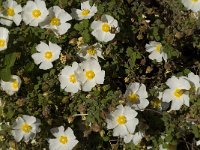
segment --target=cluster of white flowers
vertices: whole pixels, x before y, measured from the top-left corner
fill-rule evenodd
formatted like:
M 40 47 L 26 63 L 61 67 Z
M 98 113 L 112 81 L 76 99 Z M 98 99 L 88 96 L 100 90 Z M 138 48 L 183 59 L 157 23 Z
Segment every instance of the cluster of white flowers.
M 200 77 L 192 72 L 190 73 L 189 73 L 187 77 L 185 76 L 177 77 L 173 76 L 167 80 L 166 85 L 170 88 L 165 90 L 164 91 L 162 97 L 162 101 L 167 103 L 172 102 L 171 105 L 171 110 L 179 110 L 183 104 L 184 104 L 189 107 L 190 105 L 189 101 L 190 99 L 190 95 L 189 97 L 190 92 L 192 95 L 200 95 Z
M 148 94 L 146 90 L 146 86 L 137 82 L 133 83 L 130 83 L 124 95 L 124 96 L 127 101 L 126 106 L 121 105 L 117 106 L 116 110 L 110 113 L 110 114 L 106 121 L 107 123 L 107 129 L 113 129 L 113 136 L 118 136 L 122 138 L 123 138 L 125 143 L 129 143 L 131 140 L 135 145 L 139 144 L 144 135 L 143 131 L 135 132 L 136 126 L 137 126 L 139 122 L 137 118 L 135 118 L 138 114 L 137 110 L 144 111 L 145 108 L 149 105 L 149 101 L 147 100 Z M 161 101 L 168 104 L 164 104 L 168 107 L 170 104 L 167 103 L 171 102 L 171 110 L 179 110 L 184 103 L 187 106 L 189 106 L 189 101 L 190 99 L 189 94 L 195 95 L 200 95 L 200 77 L 192 72 L 186 76 L 182 76 L 178 78 L 174 76 L 167 80 L 166 84 L 170 88 L 163 91 L 165 92 L 159 92 L 158 101 L 156 105 L 161 109 L 162 109 L 161 105 Z
M 4 2 L 3 3 L 3 9 L 0 13 L 0 23 L 4 25 L 10 26 L 14 23 L 18 26 L 19 26 L 22 20 L 23 20 L 26 25 L 32 26 L 34 27 L 39 26 L 42 28 L 46 28 L 51 30 L 57 35 L 62 35 L 66 33 L 71 26 L 72 25 L 66 21 L 70 21 L 73 18 L 77 20 L 89 19 L 93 16 L 94 16 L 97 11 L 97 7 L 95 5 L 91 6 L 88 0 L 82 3 L 81 4 L 81 9 L 82 10 L 73 8 L 71 14 L 67 13 L 64 9 L 62 9 L 58 6 L 54 6 L 48 9 L 47 8 L 45 2 L 46 1 L 40 0 L 28 1 L 25 6 L 22 7 L 21 5 L 17 4 L 17 2 L 13 0 L 8 0 Z M 93 29 L 92 36 L 93 34 L 96 38 L 96 39 L 102 42 L 107 42 L 112 40 L 115 36 L 115 34 L 119 32 L 118 22 L 112 16 L 108 15 L 102 15 L 101 20 L 102 21 L 93 21 L 91 25 L 91 28 Z
M 46 7 L 45 1 L 41 0 L 28 1 L 24 7 L 23 7 L 13 0 L 8 0 L 3 3 L 3 9 L 0 13 L 0 23 L 4 25 L 11 26 L 14 22 L 18 27 L 23 19 L 25 24 L 34 27 L 39 26 L 42 28 L 50 29 L 57 35 L 63 35 L 70 29 L 71 24 L 67 22 L 73 18 L 77 20 L 89 19 L 97 13 L 97 8 L 94 3 L 92 7 L 88 1 L 81 3 L 81 9 L 77 9 L 73 8 L 71 14 L 68 13 L 63 9 L 58 6 L 54 6 L 48 9 Z M 78 92 L 80 90 L 87 92 L 92 90 L 97 84 L 104 84 L 105 71 L 101 69 L 98 58 L 104 59 L 102 52 L 102 46 L 99 42 L 92 45 L 85 44 L 81 45 L 80 50 L 77 54 L 81 58 L 81 63 L 73 62 L 71 66 L 65 66 L 61 71 L 58 78 L 61 84 L 61 89 L 62 89 L 73 94 Z M 109 116 L 106 120 L 108 129 L 113 129 L 113 136 L 118 136 L 124 139 L 125 144 L 131 141 L 136 145 L 139 144 L 144 135 L 143 131 L 139 131 L 135 132 L 139 121 L 136 117 L 139 111 L 144 111 L 149 104 L 148 97 L 145 84 L 136 82 L 134 83 L 130 83 L 124 95 L 126 102 L 126 106 L 118 105 L 115 111 L 111 112 Z M 169 88 L 159 93 L 159 98 L 164 102 L 171 103 L 171 110 L 179 110 L 183 104 L 189 107 L 189 95 L 193 90 L 195 94 L 200 95 L 200 77 L 190 72 L 186 78 L 186 76 L 178 77 L 173 76 L 165 82 Z M 118 23 L 112 16 L 106 14 L 101 16 L 100 20 L 95 20 L 91 23 L 92 35 L 100 42 L 108 42 L 114 39 L 115 36 L 120 30 Z M 40 122 L 41 121 L 32 116 L 24 115 L 22 117 L 18 117 L 13 127 L 12 134 L 17 142 L 21 141 L 22 139 L 26 142 L 35 137 L 36 133 L 40 132 Z M 53 67 L 52 62 L 56 61 L 59 57 L 62 49 L 58 44 L 49 42 L 49 44 L 42 42 L 36 46 L 37 53 L 32 54 L 35 64 L 39 65 L 39 69 L 47 70 Z M 55 137 L 55 139 L 48 139 L 50 150 L 71 149 L 78 143 L 71 128 L 67 127 L 66 131 L 63 126 L 50 130 Z M 167 61 L 167 55 L 163 50 L 162 44 L 160 42 L 150 41 L 150 43 L 145 45 L 146 51 L 150 53 L 149 58 L 158 62 Z M 21 80 L 17 75 L 12 75 L 10 81 L 4 82 L 6 81 L 1 80 L 1 89 L 11 96 L 20 89 L 21 84 Z M 9 32 L 6 28 L 0 27 L 0 51 L 7 49 L 9 37 Z M 186 7 L 194 11 L 199 11 L 200 0 L 181 0 Z
M 59 80 L 61 83 L 61 88 L 65 90 L 67 92 L 76 93 L 80 90 L 82 89 L 84 91 L 91 91 L 92 88 L 97 84 L 103 84 L 105 75 L 105 71 L 101 70 L 101 67 L 97 60 L 92 59 L 88 59 L 79 64 L 77 62 L 73 62 L 72 66 L 65 66 L 65 67 L 61 72 L 60 77 L 59 75 Z
M 138 113 L 136 110 L 143 111 L 149 105 L 149 101 L 147 100 L 148 94 L 146 90 L 146 86 L 137 82 L 133 83 L 130 83 L 127 88 L 125 93 L 124 96 L 126 100 L 127 101 L 126 106 L 121 105 L 117 106 L 117 108 L 113 113 L 112 111 L 106 121 L 107 123 L 107 129 L 114 129 L 113 132 L 113 136 L 119 136 L 124 139 L 124 143 L 128 143 L 132 141 L 135 145 L 139 144 L 142 139 L 144 136 L 144 135 L 143 131 L 141 131 L 135 132 L 136 126 L 138 125 L 139 121 L 136 117 Z
M 41 125 L 41 121 L 33 116 L 25 115 L 21 116 L 23 117 L 18 117 L 13 125 L 12 129 L 14 129 L 11 132 L 14 138 L 17 142 L 20 142 L 23 138 L 23 141 L 28 142 L 29 140 L 33 140 L 36 135 L 36 133 L 40 132 L 40 130 L 39 126 Z M 49 144 L 49 149 L 52 150 L 64 150 L 66 149 L 71 150 L 78 142 L 78 141 L 74 135 L 73 130 L 70 128 L 68 127 L 65 131 L 63 126 L 59 126 L 61 127 L 51 129 L 51 133 L 57 138 L 53 139 L 50 139 L 48 140 Z

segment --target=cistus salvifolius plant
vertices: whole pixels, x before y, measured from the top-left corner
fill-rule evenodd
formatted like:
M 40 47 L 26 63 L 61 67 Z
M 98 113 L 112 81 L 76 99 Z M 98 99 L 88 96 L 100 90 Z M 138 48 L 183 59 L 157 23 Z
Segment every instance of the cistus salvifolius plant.
M 1 0 L 0 5 L 0 149 L 4 150 L 11 149 L 19 150 L 28 149 L 40 149 L 63 150 L 77 149 L 86 150 L 103 150 L 122 149 L 141 150 L 145 149 L 160 150 L 170 150 L 199 149 L 200 139 L 200 45 L 199 27 L 200 21 L 200 0 L 111 0 L 107 1 L 103 0 L 47 0 Z

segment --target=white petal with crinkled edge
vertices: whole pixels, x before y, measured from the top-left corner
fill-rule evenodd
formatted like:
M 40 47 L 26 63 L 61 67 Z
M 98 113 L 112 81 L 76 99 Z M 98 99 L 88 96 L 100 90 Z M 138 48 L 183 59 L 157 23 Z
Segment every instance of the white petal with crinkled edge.
M 116 127 L 118 125 L 115 119 L 116 118 L 114 118 L 111 116 L 106 119 L 107 125 L 107 129 L 112 129 Z
M 133 143 L 136 145 L 138 145 L 141 141 L 144 135 L 143 133 L 139 131 L 140 132 L 136 132 L 133 136 Z
M 118 136 L 123 137 L 128 134 L 128 131 L 126 126 L 124 125 L 119 125 L 113 129 L 113 136 Z
M 138 101 L 140 101 L 139 104 L 134 104 L 131 106 L 137 110 L 145 111 L 143 110 L 149 105 L 149 101 L 147 99 L 143 98 Z
M 45 70 L 49 69 L 53 67 L 53 64 L 51 62 L 47 62 L 45 61 L 41 63 L 39 67 L 41 69 Z
M 123 139 L 124 137 L 124 142 L 127 143 L 131 142 L 131 140 L 132 140 L 134 135 L 130 133 L 129 134 L 124 136 Z
M 171 109 L 169 110 L 179 110 L 183 104 L 183 102 L 184 104 L 183 99 L 178 99 L 180 100 L 173 100 L 171 105 Z
M 141 84 L 139 90 L 138 89 L 137 93 L 141 99 L 147 98 L 148 96 L 148 94 L 146 90 L 146 86 L 143 84 Z
M 39 64 L 43 61 L 43 56 L 39 53 L 35 53 L 31 56 L 34 60 L 34 63 L 38 65 Z
M 173 95 L 173 89 L 166 89 L 165 91 L 164 89 L 162 100 L 164 102 L 168 102 L 172 101 L 173 97 L 172 93 Z
M 98 72 L 95 76 L 95 80 L 97 84 L 103 84 L 104 83 L 105 71 L 102 71 Z
M 127 121 L 125 125 L 130 133 L 134 133 L 135 131 L 135 129 L 137 125 L 139 122 L 140 121 L 136 118 L 134 118 L 132 119 Z
M 36 122 L 36 118 L 32 116 L 24 115 L 22 117 L 26 123 L 30 124 L 30 125 Z
M 87 92 L 92 90 L 93 87 L 95 87 L 96 83 L 94 79 L 90 81 L 88 80 L 83 84 L 82 85 L 82 90 Z
M 65 34 L 69 29 L 71 26 L 71 24 L 67 23 L 63 23 L 59 26 L 58 27 L 58 34 L 61 35 Z
M 16 141 L 17 142 L 21 141 L 23 137 L 23 134 L 21 130 L 12 130 L 11 133 L 14 138 Z

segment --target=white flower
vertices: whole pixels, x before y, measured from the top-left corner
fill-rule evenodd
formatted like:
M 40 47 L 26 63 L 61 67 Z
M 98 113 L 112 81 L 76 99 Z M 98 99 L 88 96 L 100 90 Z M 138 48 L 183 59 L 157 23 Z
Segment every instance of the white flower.
M 133 83 L 130 83 L 125 93 L 125 96 L 128 102 L 128 105 L 133 105 L 131 106 L 137 110 L 143 110 L 149 105 L 149 101 L 147 100 L 148 94 L 146 90 L 146 86 L 143 84 L 141 84 L 137 82 Z
M 115 36 L 115 34 L 119 32 L 119 29 L 117 20 L 115 20 L 112 16 L 108 15 L 102 15 L 101 20 L 102 21 L 93 21 L 91 25 L 92 30 L 93 28 L 92 35 L 96 37 L 97 40 L 103 42 L 107 42 L 113 40 Z
M 183 5 L 189 10 L 192 10 L 194 12 L 198 12 L 200 9 L 200 0 L 182 0 Z
M 21 80 L 18 76 L 14 75 L 12 75 L 10 81 L 6 82 L 2 80 L 1 81 L 1 86 L 2 90 L 6 92 L 8 95 L 12 95 L 18 91 L 21 85 Z
M 132 139 L 132 142 L 135 144 L 133 145 L 138 145 L 141 141 L 144 136 L 144 133 L 143 133 L 139 131 L 140 132 L 137 132 L 133 134 L 134 133 L 129 133 L 128 135 L 124 136 L 124 142 L 127 143 L 131 142 Z
M 44 1 L 42 0 L 37 0 L 33 1 L 28 1 L 26 5 L 23 7 L 23 11 L 22 16 L 23 20 L 27 26 L 29 24 L 31 26 L 38 26 L 38 24 L 45 20 L 47 16 L 49 13 L 46 7 L 46 5 Z
M 139 122 L 137 118 L 134 117 L 136 117 L 138 113 L 130 107 L 128 106 L 118 105 L 116 110 L 115 111 L 110 113 L 109 118 L 106 119 L 107 125 L 107 129 L 114 129 L 113 132 L 113 136 L 118 136 L 123 137 L 129 134 L 130 133 L 134 133 L 136 126 Z
M 54 6 L 50 8 L 49 9 L 49 15 L 45 20 L 45 21 L 41 23 L 42 28 L 46 28 L 50 29 L 57 35 L 62 35 L 66 33 L 71 26 L 72 25 L 66 22 L 72 19 L 72 17 L 63 9 L 62 9 L 58 6 Z
M 0 15 L 0 17 L 4 17 L 3 18 L 0 19 L 0 23 L 7 26 L 11 26 L 13 22 L 18 26 L 20 23 L 22 19 L 21 16 L 21 14 L 18 14 L 22 12 L 22 8 L 20 4 L 19 6 L 16 1 L 12 0 L 6 0 L 8 1 L 3 2 L 3 10 Z M 7 19 L 2 19 L 5 18 Z
M 72 11 L 71 15 L 77 20 L 90 19 L 93 15 L 94 17 L 94 15 L 97 11 L 97 6 L 96 8 L 95 4 L 92 6 L 90 6 L 89 1 L 84 1 L 86 2 L 81 3 L 81 9 L 82 10 L 73 8 Z
M 198 94 L 199 96 L 200 92 L 200 76 L 198 75 L 196 75 L 192 72 L 191 72 L 187 75 L 189 76 L 184 78 L 188 80 L 192 83 L 191 86 L 194 87 L 196 94 Z
M 65 131 L 63 126 L 59 126 L 61 127 L 51 129 L 51 133 L 57 138 L 53 139 L 49 139 L 49 149 L 52 150 L 72 150 L 78 142 L 78 141 L 74 135 L 73 131 L 69 126 Z
M 157 62 L 161 62 L 163 58 L 166 63 L 167 59 L 167 54 L 163 52 L 162 44 L 160 42 L 150 41 L 148 45 L 147 43 L 145 46 L 147 52 L 151 53 L 149 56 L 150 59 L 153 60 L 155 59 Z
M 82 45 L 80 49 L 81 49 L 79 53 L 78 51 L 78 55 L 82 58 L 87 59 L 93 58 L 97 60 L 99 59 L 96 57 L 99 57 L 103 59 L 104 59 L 102 55 L 102 45 L 99 43 L 97 43 L 95 44 L 91 46 L 90 46 L 86 44 Z
M 36 46 L 36 50 L 40 53 L 36 53 L 32 55 L 32 57 L 34 60 L 35 64 L 40 64 L 39 68 L 45 70 L 52 68 L 53 66 L 52 62 L 58 59 L 61 51 L 61 47 L 56 44 L 51 43 L 50 41 L 48 46 L 46 43 L 42 42 L 40 44 Z
M 5 27 L 0 27 L 0 51 L 7 49 L 7 45 L 9 38 L 9 33 L 8 29 L 4 28 Z
M 200 140 L 198 140 L 197 142 L 196 140 L 196 145 L 199 146 L 200 144 Z
M 90 59 L 85 61 L 80 64 L 80 68 L 77 72 L 78 78 L 79 80 L 82 84 L 82 90 L 85 91 L 91 91 L 92 88 L 97 84 L 102 84 L 104 83 L 105 71 L 100 69 L 102 68 L 101 67 L 97 60 L 91 59 Z
M 77 75 L 76 76 L 75 72 L 79 67 L 78 63 L 77 62 L 73 62 L 72 66 L 66 66 L 64 67 L 66 68 L 62 69 L 61 74 L 59 77 L 59 80 L 61 84 L 61 88 L 65 90 L 66 92 L 77 93 L 79 89 L 80 90 L 81 90 L 81 86 L 79 80 L 78 82 Z
M 178 78 L 174 76 L 172 76 L 172 77 L 168 79 L 166 83 L 169 87 L 169 89 L 166 89 L 163 93 L 163 102 L 168 102 L 172 101 L 171 108 L 171 110 L 179 110 L 184 103 L 187 106 L 189 106 L 189 102 L 188 89 L 189 91 L 191 87 L 189 82 L 185 79 L 182 77 Z
M 35 137 L 36 133 L 40 132 L 40 130 L 39 125 L 41 124 L 39 119 L 36 119 L 34 116 L 24 115 L 22 117 L 18 117 L 16 120 L 16 121 L 13 126 L 12 135 L 13 135 L 15 140 L 18 142 L 22 140 L 22 137 L 24 141 L 27 142 L 31 139 L 33 139 Z

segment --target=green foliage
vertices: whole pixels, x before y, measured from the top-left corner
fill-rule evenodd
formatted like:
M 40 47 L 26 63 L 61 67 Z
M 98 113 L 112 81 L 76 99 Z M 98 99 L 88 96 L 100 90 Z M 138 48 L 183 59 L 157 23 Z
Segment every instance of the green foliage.
M 0 80 L 9 81 L 11 74 L 17 74 L 22 80 L 22 85 L 18 93 L 12 96 L 8 96 L 5 92 L 0 91 L 0 99 L 2 104 L 0 106 L 0 129 L 0 143 L 2 150 L 12 147 L 22 150 L 29 149 L 39 149 L 48 148 L 47 138 L 52 137 L 50 130 L 51 128 L 63 125 L 72 127 L 79 142 L 75 149 L 100 149 L 104 150 L 113 149 L 142 150 L 150 146 L 154 149 L 158 149 L 160 144 L 169 149 L 197 149 L 196 142 L 200 137 L 200 97 L 193 95 L 190 101 L 190 107 L 184 107 L 178 111 L 161 110 L 154 108 L 151 104 L 158 96 L 159 91 L 163 91 L 166 87 L 165 83 L 167 79 L 173 75 L 179 76 L 186 75 L 191 71 L 198 74 L 200 70 L 200 44 L 199 27 L 200 19 L 195 18 L 192 12 L 185 9 L 179 0 L 164 0 L 160 1 L 146 0 L 95 0 L 94 2 L 98 9 L 98 12 L 91 19 L 79 21 L 75 20 L 70 21 L 71 27 L 65 35 L 61 36 L 57 36 L 51 31 L 37 27 L 32 27 L 25 25 L 23 21 L 18 28 L 14 25 L 8 28 L 10 32 L 8 45 L 8 49 L 0 52 Z M 83 38 L 84 43 L 93 44 L 98 41 L 91 35 L 91 30 L 90 26 L 93 20 L 98 20 L 104 14 L 109 14 L 118 20 L 120 31 L 113 40 L 107 43 L 101 43 L 103 46 L 103 55 L 105 59 L 99 59 L 102 68 L 106 73 L 104 84 L 93 88 L 91 92 L 79 92 L 72 95 L 61 90 L 58 76 L 65 65 L 71 65 L 73 61 L 81 62 L 77 55 L 79 45 L 77 42 L 79 37 Z M 111 111 L 115 109 L 117 105 L 125 103 L 123 95 L 129 82 L 137 82 L 144 83 L 147 88 L 150 104 L 146 110 L 138 113 L 140 123 L 136 130 L 140 129 L 145 131 L 145 136 L 140 144 L 136 146 L 132 142 L 128 144 L 124 144 L 123 140 L 112 136 L 112 132 L 106 128 L 106 118 Z M 36 143 L 15 142 L 10 132 L 12 125 L 17 117 L 24 114 L 31 115 L 42 120 L 42 131 L 35 136 Z M 54 67 L 49 70 L 40 70 L 31 57 L 36 51 L 35 47 L 41 41 L 46 42 L 50 41 L 57 44 L 62 47 L 62 54 L 67 61 L 63 62 L 59 59 L 53 63 Z M 168 62 L 164 62 L 158 63 L 147 58 L 149 54 L 145 49 L 145 44 L 150 41 L 157 41 L 162 43 L 164 52 L 168 54 Z M 71 8 L 80 8 L 80 0 L 50 0 L 45 2 L 49 8 L 57 4 L 69 13 L 71 12 Z M 25 5 L 28 0 L 17 0 L 18 3 Z M 196 14 L 200 18 L 200 13 Z

